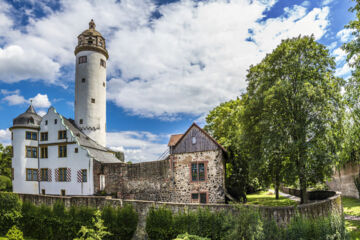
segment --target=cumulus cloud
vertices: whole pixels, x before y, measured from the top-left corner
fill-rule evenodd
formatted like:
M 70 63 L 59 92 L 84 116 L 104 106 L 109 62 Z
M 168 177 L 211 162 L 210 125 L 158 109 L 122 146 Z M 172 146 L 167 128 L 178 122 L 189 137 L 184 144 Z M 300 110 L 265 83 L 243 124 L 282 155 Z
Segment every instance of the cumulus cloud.
M 34 98 L 30 98 L 30 102 L 31 100 L 33 105 L 36 109 L 36 107 L 41 108 L 47 108 L 51 106 L 51 104 L 48 98 L 47 94 L 42 94 L 38 93 Z
M 344 29 L 340 31 L 339 31 L 336 36 L 340 39 L 340 41 L 345 43 L 346 42 L 350 41 L 351 40 L 353 36 L 352 34 L 353 30 L 351 29 Z
M 329 7 L 309 9 L 309 4 L 296 5 L 285 9 L 281 17 L 264 19 L 265 12 L 275 4 L 276 0 L 260 1 L 227 1 L 223 0 L 201 1 L 182 0 L 157 7 L 151 0 L 97 1 L 81 1 L 62 0 L 60 9 L 55 12 L 46 8 L 46 17 L 36 18 L 29 12 L 29 24 L 21 31 L 13 25 L 16 17 L 10 14 L 9 5 L 0 9 L 0 35 L 4 37 L 5 44 L 0 50 L 0 81 L 15 82 L 23 79 L 40 80 L 56 84 L 64 84 L 58 80 L 63 66 L 73 67 L 74 61 L 73 51 L 77 41 L 76 36 L 86 28 L 90 19 L 94 17 L 98 30 L 106 37 L 109 54 L 108 71 L 110 78 L 108 85 L 108 99 L 133 114 L 149 117 L 158 117 L 168 120 L 176 119 L 177 115 L 182 113 L 200 116 L 221 102 L 234 98 L 246 87 L 246 71 L 250 64 L 256 64 L 285 38 L 313 34 L 318 40 L 327 32 Z M 154 19 L 153 14 L 155 9 L 160 17 Z
M 23 96 L 16 94 L 12 94 L 14 95 L 9 95 L 3 98 L 3 100 L 9 104 L 10 106 L 23 104 L 27 102 L 27 101 Z
M 123 28 L 115 33 L 109 44 L 109 51 L 112 57 L 109 67 L 111 73 L 116 72 L 116 68 L 120 67 L 122 71 L 121 77 L 113 77 L 109 82 L 108 99 L 127 110 L 131 113 L 148 117 L 174 116 L 179 113 L 198 115 L 204 114 L 219 103 L 237 97 L 246 87 L 246 71 L 251 64 L 256 64 L 285 38 L 314 34 L 316 39 L 320 39 L 326 32 L 328 21 L 329 7 L 315 8 L 309 11 L 303 5 L 285 9 L 284 15 L 278 18 L 271 18 L 261 22 L 263 11 L 272 6 L 255 0 L 252 4 L 246 1 L 209 1 L 202 3 L 196 3 L 189 1 L 180 1 L 160 8 L 161 18 L 153 21 L 151 26 L 139 26 L 136 30 Z
M 1 92 L 2 94 L 6 95 L 2 100 L 6 102 L 10 105 L 19 105 L 27 103 L 27 104 L 32 103 L 32 105 L 36 108 L 47 108 L 51 106 L 51 103 L 48 98 L 47 94 L 41 94 L 39 93 L 34 97 L 27 100 L 21 95 L 19 90 L 11 91 L 7 91 L 9 90 L 2 89 Z
M 0 143 L 6 146 L 6 145 L 10 145 L 11 143 L 11 131 L 10 133 L 9 129 L 0 129 Z
M 162 143 L 168 139 L 168 136 L 156 135 L 149 132 L 125 131 L 121 132 L 107 132 L 107 145 L 112 149 L 118 151 L 123 151 L 125 155 L 125 161 L 138 162 L 151 161 L 158 160 L 162 153 L 164 153 L 167 149 L 167 145 Z

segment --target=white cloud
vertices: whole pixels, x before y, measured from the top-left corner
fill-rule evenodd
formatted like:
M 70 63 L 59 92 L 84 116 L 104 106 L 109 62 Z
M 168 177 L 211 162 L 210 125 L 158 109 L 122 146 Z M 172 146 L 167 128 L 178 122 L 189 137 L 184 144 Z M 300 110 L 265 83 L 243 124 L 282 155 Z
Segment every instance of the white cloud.
M 23 96 L 16 94 L 12 95 L 9 95 L 3 98 L 3 100 L 7 102 L 10 106 L 14 105 L 18 105 L 26 103 L 27 101 Z
M 221 102 L 234 98 L 246 87 L 245 77 L 249 64 L 256 64 L 285 38 L 314 34 L 318 40 L 327 32 L 329 8 L 315 8 L 308 12 L 306 8 L 299 6 L 286 9 L 285 15 L 278 18 L 269 19 L 264 22 L 257 22 L 263 17 L 262 13 L 268 6 L 255 1 L 252 5 L 245 1 L 234 2 L 212 1 L 196 4 L 189 1 L 182 1 L 164 6 L 159 9 L 163 17 L 153 21 L 152 26 L 142 26 L 135 29 L 127 29 L 126 26 L 114 34 L 108 46 L 112 59 L 109 65 L 109 71 L 114 74 L 119 66 L 122 71 L 122 77 L 113 77 L 108 84 L 108 99 L 132 113 L 148 117 L 171 116 L 181 113 L 199 115 L 203 114 Z M 250 36 L 254 42 L 246 41 Z
M 335 57 L 335 61 L 337 62 L 341 62 L 345 60 L 347 55 L 345 51 L 340 48 L 335 49 L 332 53 Z
M 47 114 L 47 113 L 48 112 L 41 110 L 37 112 L 38 115 L 42 117 Z
M 352 70 L 348 63 L 343 64 L 341 67 L 339 67 L 337 68 L 335 74 L 336 76 L 341 77 L 348 78 L 346 77 L 350 76 Z
M 48 98 L 47 94 L 42 94 L 38 93 L 35 97 L 31 98 L 28 100 L 26 99 L 21 95 L 19 90 L 11 91 L 5 90 L 1 90 L 2 94 L 6 95 L 2 100 L 6 102 L 10 105 L 20 105 L 25 103 L 30 104 L 31 100 L 32 101 L 32 105 L 36 108 L 47 108 L 51 106 L 51 103 Z
M 32 99 L 32 103 L 35 108 L 47 108 L 51 106 L 51 104 L 48 98 L 47 94 L 42 94 L 38 93 L 34 98 L 30 98 L 30 102 Z
M 353 37 L 352 32 L 354 31 L 351 29 L 344 29 L 340 31 L 339 31 L 336 36 L 340 39 L 340 41 L 345 43 L 346 42 L 350 41 Z
M 6 145 L 10 145 L 11 143 L 11 131 L 10 133 L 9 129 L 0 129 L 0 143 L 6 146 Z
M 184 0 L 161 6 L 158 10 L 162 17 L 149 21 L 156 6 L 151 0 L 97 1 L 81 1 L 61 0 L 61 9 L 53 13 L 49 8 L 45 17 L 36 20 L 31 13 L 29 23 L 22 32 L 13 27 L 13 17 L 8 12 L 7 8 L 0 9 L 0 15 L 5 19 L 4 26 L 0 31 L 0 36 L 4 36 L 5 45 L 0 51 L 0 81 L 14 82 L 29 78 L 57 84 L 67 84 L 58 80 L 60 66 L 73 66 L 74 62 L 73 50 L 77 42 L 76 36 L 86 28 L 90 19 L 94 17 L 98 30 L 106 37 L 109 54 L 108 73 L 111 78 L 108 85 L 108 99 L 133 114 L 149 117 L 158 117 L 169 120 L 175 119 L 179 113 L 202 115 L 221 102 L 234 98 L 246 87 L 245 77 L 249 64 L 256 64 L 285 38 L 314 34 L 318 40 L 327 32 L 329 7 L 307 9 L 307 4 L 286 9 L 282 16 L 261 21 L 264 16 L 264 11 L 272 7 L 276 1 L 232 1 L 218 0 L 199 2 Z
M 124 131 L 122 132 L 107 132 L 107 144 L 111 149 L 124 152 L 126 161 L 137 162 L 151 161 L 158 160 L 162 153 L 164 153 L 167 149 L 167 145 L 160 142 L 167 140 L 167 136 L 156 135 L 149 132 Z

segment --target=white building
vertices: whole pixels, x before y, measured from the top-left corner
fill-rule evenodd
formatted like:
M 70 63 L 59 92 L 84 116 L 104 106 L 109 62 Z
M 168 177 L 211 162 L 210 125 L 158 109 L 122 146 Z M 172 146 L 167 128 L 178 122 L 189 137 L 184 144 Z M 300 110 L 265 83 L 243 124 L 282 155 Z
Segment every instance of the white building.
M 108 57 L 104 38 L 95 29 L 95 23 L 91 20 L 89 28 L 78 36 L 78 44 L 75 50 L 76 59 L 75 98 L 75 120 L 67 119 L 58 113 L 51 106 L 46 115 L 40 118 L 31 105 L 25 112 L 14 119 L 11 127 L 13 152 L 12 166 L 13 170 L 13 191 L 17 193 L 68 195 L 94 195 L 94 184 L 104 187 L 105 182 L 94 182 L 93 167 L 95 161 L 103 163 L 117 163 L 121 162 L 115 155 L 116 153 L 106 148 L 106 61 Z

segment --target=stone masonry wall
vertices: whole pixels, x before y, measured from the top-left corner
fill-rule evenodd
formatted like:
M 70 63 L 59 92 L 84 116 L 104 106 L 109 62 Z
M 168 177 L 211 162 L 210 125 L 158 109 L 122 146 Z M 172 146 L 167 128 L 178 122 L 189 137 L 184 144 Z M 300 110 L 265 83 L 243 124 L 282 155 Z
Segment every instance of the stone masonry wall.
M 335 170 L 335 172 L 333 176 L 332 177 L 331 181 L 327 182 L 327 184 L 332 191 L 337 191 L 341 192 L 343 196 L 353 197 L 355 198 L 359 198 L 358 190 L 357 189 L 354 183 L 354 177 L 359 176 L 359 164 L 356 164 L 348 163 L 339 171 Z
M 118 163 L 114 164 L 102 164 L 98 166 L 95 175 L 104 174 L 105 176 L 105 192 L 117 195 L 118 198 L 157 201 L 168 201 L 170 198 L 173 190 L 170 178 L 170 172 L 169 159 L 151 162 L 145 162 L 133 164 Z M 97 184 L 95 192 L 99 190 L 99 186 Z
M 209 203 L 225 203 L 225 175 L 222 151 L 220 150 L 216 150 L 214 151 L 196 152 L 192 153 L 174 154 L 170 156 L 170 160 L 173 164 L 174 172 L 174 194 L 172 200 L 174 202 L 191 203 L 191 193 L 207 193 L 207 198 Z M 191 181 L 191 163 L 195 163 L 197 162 L 204 162 L 206 170 L 205 181 Z
M 191 203 L 191 193 L 207 193 L 207 202 L 212 203 L 225 203 L 225 177 L 222 150 L 216 150 L 214 151 L 209 151 L 178 154 L 173 154 L 167 159 L 158 161 L 137 163 L 136 164 L 116 163 L 101 164 L 98 162 L 94 162 L 94 174 L 95 192 L 99 192 L 99 178 L 100 174 L 105 175 L 105 191 L 122 199 L 130 199 L 156 201 Z M 206 180 L 202 182 L 195 182 L 191 181 L 191 163 L 200 162 L 205 163 L 206 169 Z
M 66 207 L 75 206 L 90 206 L 98 208 L 108 205 L 121 207 L 125 204 L 131 204 L 139 215 L 139 221 L 135 235 L 133 239 L 138 240 L 142 240 L 146 239 L 145 227 L 146 221 L 146 217 L 150 207 L 159 207 L 165 205 L 174 212 L 183 211 L 191 211 L 200 208 L 207 208 L 212 211 L 218 211 L 223 210 L 235 213 L 242 210 L 235 205 L 217 204 L 191 204 L 179 203 L 157 202 L 152 201 L 130 200 L 112 199 L 108 197 L 84 196 L 69 197 L 65 196 L 57 196 L 22 194 L 18 194 L 22 201 L 26 200 L 38 205 L 45 204 L 50 206 L 59 200 L 64 202 Z M 298 213 L 305 216 L 315 218 L 335 213 L 341 214 L 342 212 L 341 198 L 340 193 L 336 193 L 334 196 L 324 200 L 298 206 L 278 207 L 245 206 L 250 208 L 258 209 L 265 218 L 275 220 L 278 224 L 282 225 L 286 224 Z

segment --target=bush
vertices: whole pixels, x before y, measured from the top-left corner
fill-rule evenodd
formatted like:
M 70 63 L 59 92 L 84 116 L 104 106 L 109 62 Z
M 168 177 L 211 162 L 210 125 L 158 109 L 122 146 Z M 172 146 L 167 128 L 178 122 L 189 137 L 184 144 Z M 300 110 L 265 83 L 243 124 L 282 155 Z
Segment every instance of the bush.
M 230 240 L 244 240 L 242 239 L 260 240 L 265 239 L 263 224 L 261 217 L 258 211 L 249 208 L 243 207 L 239 207 L 239 211 L 236 215 L 228 214 L 225 219 L 223 228 L 226 232 L 224 238 Z
M 22 231 L 20 230 L 14 225 L 7 233 L 6 236 L 8 239 L 9 240 L 24 240 Z
M 171 210 L 170 210 L 165 207 L 161 207 L 157 209 L 153 207 L 151 207 L 147 216 L 146 221 L 146 233 L 147 233 L 150 240 L 168 240 L 174 238 L 173 222 L 173 218 Z
M 0 191 L 11 191 L 12 187 L 12 182 L 10 178 L 9 177 L 0 175 Z
M 311 219 L 298 216 L 292 219 L 292 220 L 285 230 L 285 239 L 291 240 L 304 239 L 330 240 L 339 240 L 346 239 L 346 233 L 344 220 L 342 216 L 338 215 L 334 215 L 332 216 L 315 219 Z
M 178 235 L 176 239 L 173 240 L 210 240 L 209 238 L 205 238 L 194 235 L 190 235 L 187 233 L 179 235 Z
M 104 220 L 104 224 L 113 235 L 105 237 L 105 239 L 112 240 L 131 240 L 136 230 L 138 222 L 138 214 L 131 205 L 126 205 L 120 209 L 119 207 L 115 208 L 108 206 L 105 207 L 102 212 L 102 217 Z
M 104 221 L 101 218 L 101 214 L 99 210 L 98 209 L 95 213 L 95 217 L 93 218 L 92 219 L 93 226 L 91 227 L 82 226 L 78 234 L 81 236 L 78 238 L 73 239 L 75 240 L 101 240 L 105 237 L 112 234 L 109 234 L 111 233 L 105 230 L 107 229 L 103 224 Z
M 21 203 L 19 198 L 15 193 L 0 192 L 0 233 L 1 235 L 5 235 L 10 228 L 14 225 L 18 225 L 21 217 Z

